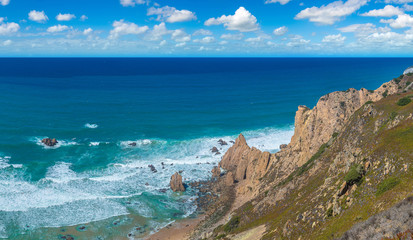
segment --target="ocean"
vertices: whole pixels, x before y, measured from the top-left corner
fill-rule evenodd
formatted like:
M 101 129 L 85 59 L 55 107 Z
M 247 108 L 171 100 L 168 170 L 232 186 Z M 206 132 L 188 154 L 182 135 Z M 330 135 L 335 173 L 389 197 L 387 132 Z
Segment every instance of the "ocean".
M 169 188 L 170 175 L 181 170 L 185 182 L 209 179 L 211 170 L 218 162 L 230 145 L 220 146 L 216 141 L 223 139 L 229 143 L 240 133 L 244 134 L 249 145 L 265 151 L 277 152 L 280 144 L 289 143 L 294 130 L 294 117 L 298 104 L 313 107 L 321 96 L 332 91 L 345 90 L 351 87 L 373 89 L 399 75 L 413 63 L 413 58 L 0 58 L 0 238 L 13 239 L 58 239 L 69 233 L 77 239 L 125 239 L 129 237 L 140 238 L 165 226 L 175 220 L 195 216 L 195 190 L 190 188 L 184 193 L 173 193 Z M 40 142 L 45 137 L 56 138 L 59 143 L 53 147 L 46 147 Z M 215 145 L 222 154 L 216 155 L 209 150 Z M 149 167 L 150 163 L 158 170 L 155 174 Z

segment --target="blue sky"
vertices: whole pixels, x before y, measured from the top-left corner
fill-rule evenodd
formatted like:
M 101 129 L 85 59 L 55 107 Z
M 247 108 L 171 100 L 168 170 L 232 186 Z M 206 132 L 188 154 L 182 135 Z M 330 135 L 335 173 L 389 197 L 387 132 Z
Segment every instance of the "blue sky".
M 35 0 L 0 0 L 0 56 L 235 56 L 413 56 L 413 0 L 354 0 L 332 1 L 289 0 L 210 0 L 206 1 L 186 0 L 162 0 L 158 1 L 146 0 Z

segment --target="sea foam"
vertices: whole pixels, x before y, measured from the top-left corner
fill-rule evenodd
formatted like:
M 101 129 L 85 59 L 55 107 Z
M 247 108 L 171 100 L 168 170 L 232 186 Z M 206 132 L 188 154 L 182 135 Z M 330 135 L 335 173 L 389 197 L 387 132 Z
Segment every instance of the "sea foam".
M 94 129 L 98 128 L 98 125 L 96 124 L 87 123 L 83 126 L 86 128 Z

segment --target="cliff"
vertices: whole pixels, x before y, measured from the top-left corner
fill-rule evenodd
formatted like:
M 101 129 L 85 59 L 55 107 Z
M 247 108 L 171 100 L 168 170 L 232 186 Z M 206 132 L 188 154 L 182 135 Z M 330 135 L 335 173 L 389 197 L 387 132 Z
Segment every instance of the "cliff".
M 313 109 L 299 105 L 295 120 L 295 131 L 290 143 L 277 153 L 273 154 L 249 147 L 242 133 L 236 140 L 234 144 L 224 155 L 219 166 L 227 172 L 216 177 L 216 185 L 222 188 L 231 186 L 234 202 L 220 202 L 220 221 L 205 221 L 193 235 L 194 239 L 223 237 L 229 239 L 236 238 L 242 234 L 254 233 L 258 229 L 265 229 L 261 235 L 250 239 L 327 239 L 337 237 L 352 226 L 353 222 L 363 220 L 408 196 L 412 189 L 402 194 L 392 201 L 386 201 L 375 195 L 377 185 L 397 169 L 403 169 L 403 174 L 408 173 L 412 154 L 404 148 L 401 150 L 392 145 L 402 145 L 397 141 L 406 141 L 413 137 L 410 129 L 399 137 L 394 131 L 399 128 L 413 127 L 412 106 L 399 106 L 395 103 L 402 97 L 408 97 L 413 76 L 403 75 L 384 84 L 374 91 L 350 89 L 346 91 L 334 92 L 321 97 Z M 347 217 L 353 217 L 358 206 L 363 202 L 368 201 L 368 209 L 350 221 Z M 387 138 L 382 134 L 393 136 L 395 141 L 386 146 Z M 349 180 L 348 174 L 358 177 Z M 394 161 L 395 155 L 403 161 Z M 373 195 L 375 199 L 363 198 Z M 382 152 L 386 148 L 390 152 Z

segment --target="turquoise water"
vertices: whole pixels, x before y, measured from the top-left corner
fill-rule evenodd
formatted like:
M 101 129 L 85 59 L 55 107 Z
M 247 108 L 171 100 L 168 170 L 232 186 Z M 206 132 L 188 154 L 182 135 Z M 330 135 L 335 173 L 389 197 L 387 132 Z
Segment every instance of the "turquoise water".
M 352 87 L 374 89 L 402 73 L 405 68 L 412 65 L 413 59 L 401 58 L 360 59 L 340 58 L 212 59 L 172 59 L 0 59 L 0 199 L 0 237 L 14 239 L 53 239 L 70 232 L 78 239 L 110 239 L 114 236 L 126 236 L 130 233 L 137 237 L 156 230 L 174 220 L 191 216 L 195 209 L 195 196 L 193 188 L 183 194 L 175 194 L 168 189 L 170 176 L 180 170 L 186 182 L 209 178 L 210 169 L 222 158 L 210 152 L 220 138 L 228 142 L 243 131 L 249 144 L 263 150 L 277 152 L 280 144 L 288 143 L 293 133 L 293 122 L 297 106 L 302 104 L 312 107 L 323 94 Z M 44 147 L 40 140 L 46 137 L 56 138 L 60 143 L 54 147 Z M 148 164 L 153 164 L 157 170 L 155 174 L 149 169 Z M 229 146 L 222 146 L 220 151 L 224 153 Z M 129 146 L 132 141 L 137 146 Z

